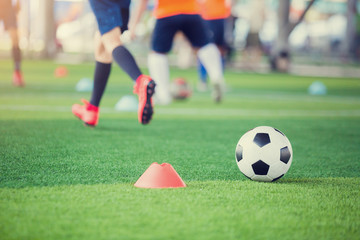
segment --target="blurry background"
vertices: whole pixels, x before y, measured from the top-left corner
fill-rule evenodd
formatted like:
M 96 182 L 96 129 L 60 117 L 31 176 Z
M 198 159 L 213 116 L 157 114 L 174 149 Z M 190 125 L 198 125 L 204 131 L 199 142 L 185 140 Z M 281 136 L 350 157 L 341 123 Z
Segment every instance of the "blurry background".
M 301 0 L 232 0 L 232 16 L 228 19 L 226 37 L 228 45 L 228 66 L 239 70 L 261 72 L 278 71 L 299 74 L 341 76 L 359 77 L 360 73 L 358 69 L 360 58 L 360 1 L 354 0 L 317 0 L 313 1 Z M 97 28 L 95 20 L 87 0 L 20 0 L 21 9 L 18 15 L 18 23 L 21 49 L 25 59 L 39 59 L 46 58 L 65 63 L 79 63 L 93 60 L 93 35 Z M 149 39 L 154 25 L 154 21 L 149 10 L 146 20 L 136 29 L 138 37 L 135 41 L 128 43 L 128 47 L 132 50 L 140 64 L 145 66 L 147 53 L 149 49 Z M 177 38 L 170 58 L 172 64 L 177 65 L 181 68 L 192 67 L 195 63 L 191 51 L 182 51 L 178 53 L 177 49 L 187 49 L 188 45 L 183 38 Z M 11 41 L 2 24 L 0 24 L 0 58 L 7 59 L 11 57 Z M 261 44 L 257 50 L 247 46 L 252 39 L 249 34 L 258 35 Z M 132 7 L 137 4 L 136 0 L 132 2 Z

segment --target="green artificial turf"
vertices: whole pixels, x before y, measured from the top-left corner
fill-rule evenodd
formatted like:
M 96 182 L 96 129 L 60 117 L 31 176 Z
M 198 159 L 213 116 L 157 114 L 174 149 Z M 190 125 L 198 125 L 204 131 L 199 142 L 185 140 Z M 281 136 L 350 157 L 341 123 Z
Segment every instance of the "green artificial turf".
M 175 102 L 168 106 L 156 106 L 154 118 L 150 125 L 144 127 L 138 123 L 136 113 L 115 111 L 114 106 L 121 96 L 132 94 L 132 82 L 119 70 L 114 68 L 102 104 L 99 124 L 95 129 L 85 127 L 71 115 L 71 105 L 83 98 L 89 98 L 90 93 L 75 92 L 75 85 L 82 77 L 91 77 L 93 69 L 92 64 L 68 65 L 69 75 L 63 78 L 55 78 L 53 74 L 57 64 L 44 61 L 25 61 L 24 68 L 26 87 L 19 89 L 11 86 L 11 61 L 0 61 L 0 239 L 357 239 L 360 234 L 360 156 L 360 79 L 300 77 L 282 74 L 256 74 L 227 71 L 226 76 L 228 91 L 222 104 L 213 104 L 209 93 L 196 92 L 196 71 L 172 69 L 172 77 L 185 77 L 194 87 L 193 96 L 188 100 Z M 292 166 L 284 177 L 275 183 L 262 183 L 250 181 L 241 174 L 236 165 L 234 154 L 236 143 L 247 130 L 260 125 L 266 125 L 276 127 L 286 134 L 292 144 L 294 155 Z M 171 163 L 188 186 L 181 189 L 140 189 L 132 186 L 152 162 Z M 309 96 L 306 89 L 314 81 L 321 81 L 329 88 L 326 96 Z
M 136 189 L 128 183 L 85 185 L 67 185 L 51 187 L 29 187 L 15 190 L 7 188 L 0 191 L 1 205 L 2 239 L 357 239 L 359 231 L 359 208 L 358 201 L 360 180 L 355 178 L 304 178 L 294 180 L 286 179 L 274 184 L 261 183 L 248 181 L 190 181 L 185 189 Z

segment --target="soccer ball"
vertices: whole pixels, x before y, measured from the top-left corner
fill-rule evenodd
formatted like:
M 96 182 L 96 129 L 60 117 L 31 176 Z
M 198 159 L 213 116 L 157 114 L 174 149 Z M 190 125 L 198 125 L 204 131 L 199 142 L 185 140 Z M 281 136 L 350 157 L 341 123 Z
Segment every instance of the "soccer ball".
M 275 181 L 281 178 L 289 169 L 292 162 L 293 153 L 291 144 L 287 137 L 280 131 L 272 127 L 264 126 L 259 126 L 245 133 L 238 142 L 235 151 L 235 156 L 237 164 L 241 172 L 248 178 L 252 180 L 269 182 L 270 181 Z
M 177 78 L 171 83 L 170 88 L 170 90 L 171 94 L 174 99 L 178 99 L 182 100 L 187 98 L 191 96 L 192 91 L 190 86 L 184 78 Z

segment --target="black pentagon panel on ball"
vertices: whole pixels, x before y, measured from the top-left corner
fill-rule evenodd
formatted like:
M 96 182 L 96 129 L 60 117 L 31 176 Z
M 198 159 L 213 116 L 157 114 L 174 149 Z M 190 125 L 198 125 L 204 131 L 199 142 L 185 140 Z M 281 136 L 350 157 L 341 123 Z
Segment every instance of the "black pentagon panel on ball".
M 273 179 L 272 182 L 274 182 L 283 177 L 285 175 L 283 174 L 278 177 Z
M 237 162 L 238 162 L 243 159 L 243 147 L 239 144 L 238 143 L 236 150 L 236 158 Z
M 268 171 L 270 166 L 261 160 L 257 161 L 256 163 L 252 164 L 252 166 L 253 170 L 256 175 L 267 175 Z
M 291 155 L 289 148 L 287 146 L 285 147 L 280 149 L 280 161 L 284 162 L 286 164 L 289 162 Z
M 269 134 L 265 133 L 257 133 L 255 136 L 253 141 L 260 147 L 262 147 L 270 143 L 270 139 Z

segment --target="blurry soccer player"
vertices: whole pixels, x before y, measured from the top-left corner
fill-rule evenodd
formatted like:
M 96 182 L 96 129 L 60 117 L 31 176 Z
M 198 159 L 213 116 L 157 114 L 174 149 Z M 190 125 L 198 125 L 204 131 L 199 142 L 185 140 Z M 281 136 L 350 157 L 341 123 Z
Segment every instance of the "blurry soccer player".
M 73 114 L 82 120 L 87 126 L 95 126 L 98 124 L 99 112 L 99 105 L 109 78 L 112 62 L 115 61 L 120 67 L 135 82 L 134 91 L 139 97 L 138 118 L 139 122 L 143 124 L 148 124 L 153 116 L 152 96 L 155 90 L 155 82 L 148 76 L 142 74 L 133 56 L 123 45 L 120 39 L 121 35 L 127 28 L 129 17 L 129 10 L 130 0 L 89 0 L 92 9 L 97 20 L 99 31 L 95 37 L 96 48 L 95 51 L 95 57 L 96 63 L 94 75 L 94 86 L 90 102 L 83 100 L 84 105 L 74 104 L 72 108 Z
M 231 0 L 198 0 L 200 5 L 201 15 L 205 22 L 207 26 L 209 31 L 210 41 L 216 45 L 221 53 L 223 70 L 224 69 L 226 49 L 225 34 L 225 23 L 226 19 L 230 16 L 231 12 Z M 198 73 L 199 77 L 198 90 L 203 91 L 207 91 L 207 81 L 208 75 L 206 70 L 203 64 L 198 60 Z
M 13 4 L 14 1 L 10 0 L 0 0 L 0 22 L 4 23 L 5 30 L 7 30 L 11 38 L 12 44 L 12 54 L 14 63 L 13 82 L 13 86 L 21 87 L 25 86 L 21 69 L 21 51 L 19 47 L 19 40 L 17 28 L 17 21 L 16 16 L 20 9 L 20 5 L 19 0 Z
M 156 100 L 158 104 L 169 104 L 172 100 L 170 92 L 169 65 L 167 55 L 172 47 L 173 39 L 176 32 L 181 31 L 189 41 L 196 52 L 198 57 L 208 71 L 211 82 L 213 86 L 213 97 L 216 102 L 220 102 L 222 98 L 224 81 L 220 54 L 216 45 L 211 43 L 206 30 L 203 20 L 201 19 L 199 6 L 196 0 L 157 0 L 155 5 L 154 14 L 156 21 L 155 27 L 153 32 L 151 45 L 152 51 L 148 57 L 148 63 L 150 74 L 156 81 L 157 85 Z M 130 30 L 133 32 L 143 13 L 147 6 L 148 0 L 141 0 L 137 7 L 133 25 Z

